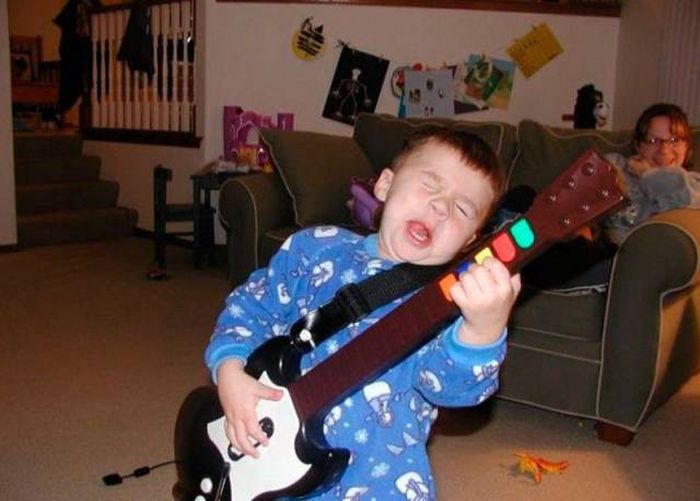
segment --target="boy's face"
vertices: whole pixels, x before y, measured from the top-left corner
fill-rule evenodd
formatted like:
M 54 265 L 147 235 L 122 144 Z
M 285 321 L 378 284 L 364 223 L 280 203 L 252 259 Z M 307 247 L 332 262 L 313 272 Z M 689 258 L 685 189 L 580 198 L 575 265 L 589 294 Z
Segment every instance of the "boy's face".
M 385 202 L 378 234 L 381 257 L 395 261 L 426 265 L 442 264 L 448 262 L 468 243 L 474 239 L 486 216 L 495 196 L 494 190 L 484 174 L 465 163 L 453 148 L 434 141 L 429 141 L 409 154 L 395 172 L 389 169 L 382 171 L 374 190 L 376 198 Z

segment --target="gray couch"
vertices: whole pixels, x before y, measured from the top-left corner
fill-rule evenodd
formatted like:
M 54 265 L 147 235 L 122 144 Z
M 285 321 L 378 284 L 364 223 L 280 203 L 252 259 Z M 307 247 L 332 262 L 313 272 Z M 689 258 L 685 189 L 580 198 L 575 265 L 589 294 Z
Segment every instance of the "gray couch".
M 499 397 L 593 420 L 600 438 L 623 444 L 629 443 L 644 420 L 692 375 L 700 370 L 700 212 L 684 208 L 657 215 L 635 229 L 621 244 L 612 261 L 608 290 L 573 294 L 526 285 L 510 320 L 509 352 L 501 374 Z M 408 135 L 417 128 L 434 122 L 475 132 L 492 145 L 504 166 L 509 166 L 508 186 L 525 184 L 539 190 L 591 145 L 603 153 L 614 151 L 629 155 L 633 150 L 630 131 L 586 131 L 552 128 L 526 119 L 516 126 L 497 122 L 473 122 L 424 119 L 405 120 L 388 116 L 367 114 L 359 116 L 351 138 L 309 132 L 265 130 L 262 134 L 270 149 L 278 172 L 240 177 L 228 181 L 220 192 L 219 215 L 228 232 L 227 248 L 232 286 L 242 282 L 253 269 L 264 265 L 288 235 L 299 228 L 315 224 L 352 224 L 345 204 L 350 177 L 369 177 L 388 164 Z M 700 153 L 700 128 L 694 128 L 695 151 Z

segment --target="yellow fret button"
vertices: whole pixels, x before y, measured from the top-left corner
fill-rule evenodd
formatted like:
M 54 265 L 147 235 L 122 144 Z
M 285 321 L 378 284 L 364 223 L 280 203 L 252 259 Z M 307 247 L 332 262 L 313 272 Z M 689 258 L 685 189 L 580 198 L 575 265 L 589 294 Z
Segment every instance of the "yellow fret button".
M 477 264 L 482 264 L 482 263 L 486 258 L 490 257 L 494 256 L 493 255 L 489 247 L 486 247 L 480 251 L 475 255 L 474 259 Z

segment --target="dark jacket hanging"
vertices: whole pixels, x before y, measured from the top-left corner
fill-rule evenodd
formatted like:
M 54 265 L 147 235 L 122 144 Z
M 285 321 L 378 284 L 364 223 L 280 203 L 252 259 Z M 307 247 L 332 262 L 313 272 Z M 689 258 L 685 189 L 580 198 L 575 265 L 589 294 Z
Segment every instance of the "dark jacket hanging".
M 148 0 L 135 0 L 131 10 L 123 38 L 116 58 L 121 61 L 125 61 L 131 71 L 142 71 L 148 74 L 149 78 L 154 72 L 154 49 L 151 27 L 150 10 Z
M 60 64 L 60 77 L 58 111 L 65 111 L 71 108 L 80 97 L 88 93 L 91 85 L 91 67 L 92 61 L 89 8 L 100 6 L 100 2 L 95 0 L 69 0 L 53 21 L 61 30 L 61 36 L 59 48 Z

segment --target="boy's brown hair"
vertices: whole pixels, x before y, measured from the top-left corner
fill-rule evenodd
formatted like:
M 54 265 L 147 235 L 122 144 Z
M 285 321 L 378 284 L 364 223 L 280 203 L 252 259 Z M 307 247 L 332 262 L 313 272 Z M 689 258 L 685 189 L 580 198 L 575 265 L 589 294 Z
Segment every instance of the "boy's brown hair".
M 451 128 L 435 126 L 423 129 L 409 136 L 402 148 L 392 162 L 391 168 L 396 171 L 410 154 L 422 146 L 430 142 L 444 145 L 456 151 L 460 156 L 464 164 L 483 174 L 490 183 L 495 195 L 487 217 L 493 211 L 504 190 L 505 180 L 505 173 L 494 151 L 485 141 L 475 134 Z

